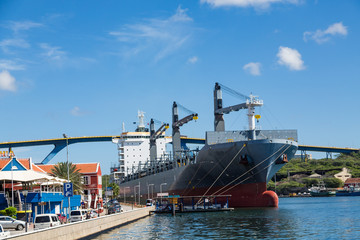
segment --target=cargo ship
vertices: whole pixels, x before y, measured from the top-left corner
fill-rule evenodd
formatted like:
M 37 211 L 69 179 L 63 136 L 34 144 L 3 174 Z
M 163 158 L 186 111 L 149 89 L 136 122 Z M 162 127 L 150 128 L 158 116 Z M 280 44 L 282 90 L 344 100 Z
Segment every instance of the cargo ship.
M 278 207 L 278 197 L 275 192 L 267 190 L 267 183 L 281 167 L 285 165 L 294 155 L 298 147 L 296 130 L 261 130 L 256 127 L 255 123 L 261 116 L 255 114 L 255 107 L 263 106 L 263 101 L 254 95 L 244 96 L 244 103 L 228 107 L 222 107 L 222 90 L 229 88 L 216 82 L 214 92 L 214 131 L 206 131 L 204 145 L 200 150 L 189 150 L 185 144 L 187 142 L 196 142 L 196 140 L 183 138 L 180 137 L 180 127 L 185 124 L 197 118 L 197 114 L 193 113 L 179 120 L 178 109 L 178 104 L 174 101 L 172 111 L 172 135 L 171 139 L 165 136 L 164 132 L 170 125 L 163 123 L 159 129 L 155 132 L 154 119 L 150 120 L 150 130 L 145 128 L 143 114 L 139 113 L 139 124 L 136 132 L 123 132 L 121 136 L 117 141 L 119 148 L 119 164 L 111 169 L 111 179 L 120 185 L 120 195 L 138 197 L 144 199 L 167 193 L 171 195 L 188 196 L 215 196 L 230 195 L 228 202 L 229 207 Z M 223 115 L 234 111 L 238 111 L 243 109 L 247 110 L 249 129 L 241 131 L 225 131 L 225 123 Z M 172 142 L 172 154 L 167 154 L 163 145 Z M 137 152 L 141 149 L 150 155 L 135 156 Z M 131 168 L 127 167 L 132 163 Z

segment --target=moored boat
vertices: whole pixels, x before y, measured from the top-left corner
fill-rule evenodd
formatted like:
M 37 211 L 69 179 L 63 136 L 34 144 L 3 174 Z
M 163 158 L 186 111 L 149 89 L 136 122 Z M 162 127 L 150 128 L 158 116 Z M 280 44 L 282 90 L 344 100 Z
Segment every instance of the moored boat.
M 316 186 L 312 186 L 309 190 L 310 193 L 312 197 L 326 197 L 335 196 L 336 194 L 336 192 L 331 190 L 328 190 L 325 185 L 323 181 L 322 181 Z

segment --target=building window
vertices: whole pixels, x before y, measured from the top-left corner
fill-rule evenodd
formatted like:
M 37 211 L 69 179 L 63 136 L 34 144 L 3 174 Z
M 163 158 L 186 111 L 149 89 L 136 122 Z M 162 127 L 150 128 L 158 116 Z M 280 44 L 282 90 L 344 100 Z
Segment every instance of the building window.
M 100 176 L 98 176 L 98 184 L 101 185 L 102 185 L 102 177 Z
M 90 177 L 88 176 L 84 176 L 83 179 L 84 185 L 89 185 L 90 183 Z

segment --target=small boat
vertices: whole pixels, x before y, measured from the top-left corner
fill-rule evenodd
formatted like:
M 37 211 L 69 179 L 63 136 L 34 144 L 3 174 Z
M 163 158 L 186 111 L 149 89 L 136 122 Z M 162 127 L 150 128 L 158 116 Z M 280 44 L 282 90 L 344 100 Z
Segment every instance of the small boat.
M 347 186 L 343 188 L 344 189 L 339 190 L 336 192 L 336 196 L 360 196 L 360 188 L 358 187 L 351 186 Z
M 324 183 L 322 180 L 317 186 L 313 186 L 309 189 L 310 195 L 314 197 L 324 197 L 335 196 L 336 194 L 336 192 L 335 191 L 331 191 L 326 188 Z

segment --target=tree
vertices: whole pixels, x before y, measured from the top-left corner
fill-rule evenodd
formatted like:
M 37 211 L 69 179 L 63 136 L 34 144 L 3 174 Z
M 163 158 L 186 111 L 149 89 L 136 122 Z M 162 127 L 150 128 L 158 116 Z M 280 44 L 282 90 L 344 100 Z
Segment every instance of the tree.
M 340 179 L 334 178 L 326 178 L 325 177 L 324 182 L 326 186 L 326 187 L 333 188 L 337 188 L 342 187 L 343 183 Z
M 111 183 L 107 186 L 112 187 L 113 195 L 114 198 L 118 197 L 119 193 L 120 193 L 120 189 L 119 185 L 118 185 L 115 183 Z
M 105 190 L 106 186 L 110 186 L 109 185 L 110 176 L 108 175 L 102 175 L 102 185 L 103 193 L 105 193 L 106 189 Z
M 67 162 L 59 162 L 58 164 L 54 165 L 54 166 L 51 170 L 51 175 L 64 179 L 68 179 L 68 165 L 69 167 L 69 179 L 73 184 L 74 194 L 79 194 L 84 191 L 83 190 L 84 186 L 83 185 L 83 181 L 82 176 L 75 164 L 74 166 L 70 161 L 67 165 Z

